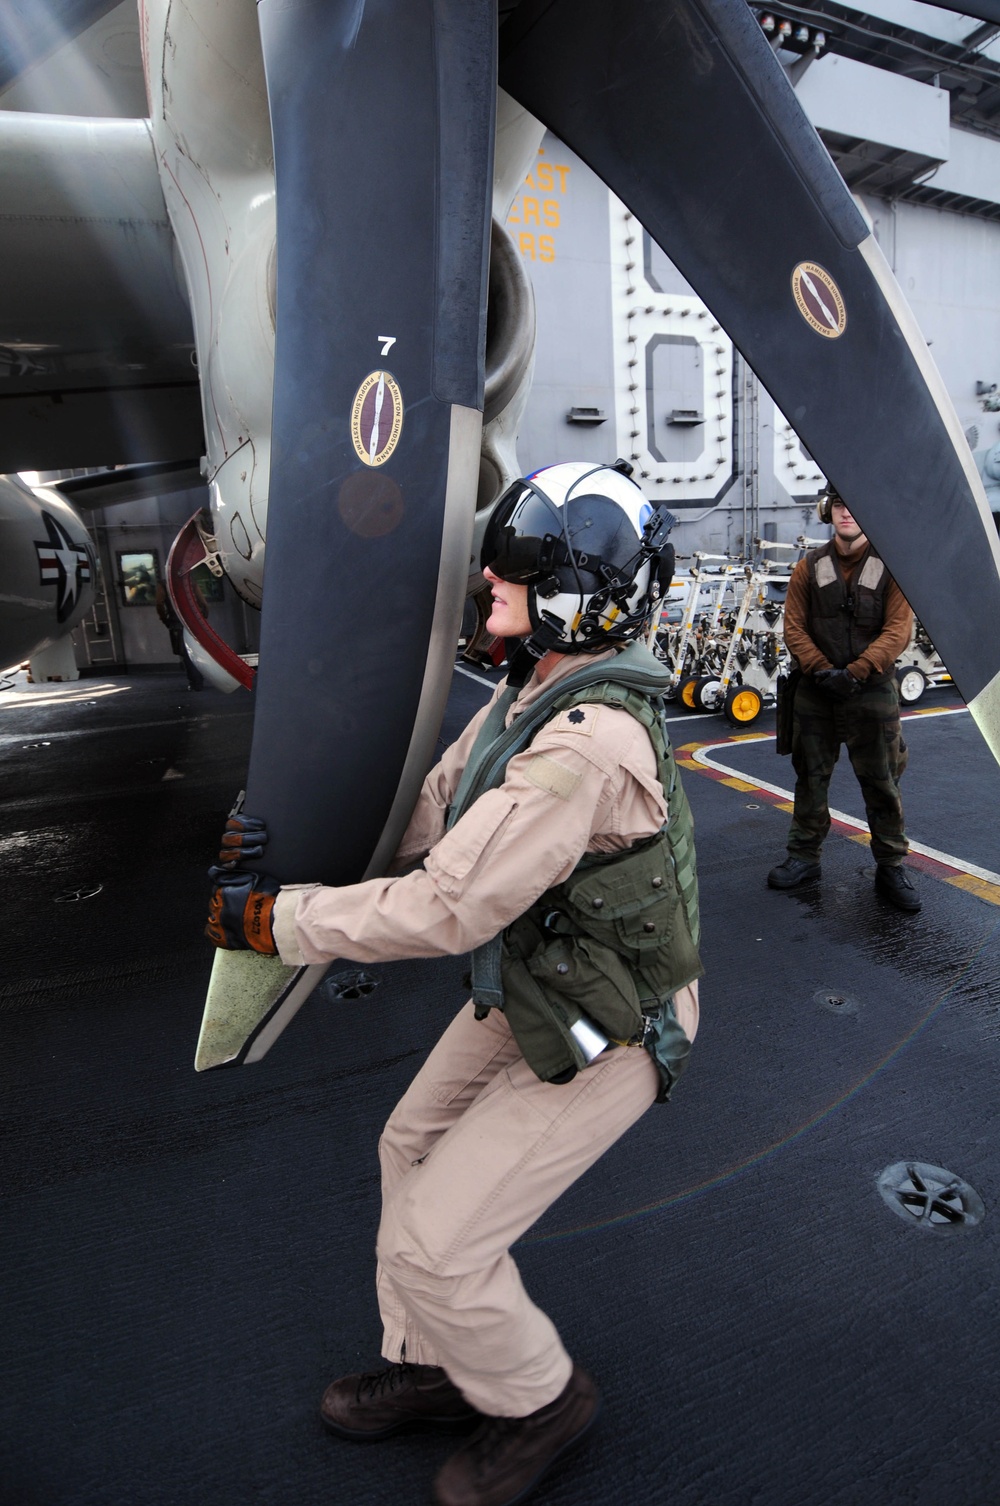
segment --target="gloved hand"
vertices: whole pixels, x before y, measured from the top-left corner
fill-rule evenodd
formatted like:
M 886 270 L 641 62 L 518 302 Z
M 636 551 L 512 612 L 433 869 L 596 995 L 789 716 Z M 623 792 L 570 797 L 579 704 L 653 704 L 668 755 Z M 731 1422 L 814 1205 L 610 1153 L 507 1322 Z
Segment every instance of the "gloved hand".
M 232 814 L 227 818 L 217 863 L 229 869 L 247 862 L 255 862 L 261 858 L 268 841 L 268 833 L 262 820 L 240 814 Z
M 839 699 L 848 699 L 860 689 L 860 682 L 846 669 L 829 668 L 817 671 L 813 677 L 815 682 L 821 689 Z
M 261 875 L 228 866 L 216 865 L 208 870 L 213 885 L 205 934 L 218 947 L 226 949 L 251 950 L 267 955 L 278 955 L 272 929 L 272 915 L 275 898 L 281 886 L 268 875 Z

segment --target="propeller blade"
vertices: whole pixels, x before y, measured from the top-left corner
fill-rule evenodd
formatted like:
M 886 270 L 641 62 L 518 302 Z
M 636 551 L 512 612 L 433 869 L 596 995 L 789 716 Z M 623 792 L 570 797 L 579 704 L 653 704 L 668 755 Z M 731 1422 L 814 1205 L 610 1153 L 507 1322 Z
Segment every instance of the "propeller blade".
M 940 5 L 938 0 L 933 0 L 940 8 L 947 9 L 961 15 L 973 17 L 989 23 L 994 23 L 1000 26 L 1000 0 L 972 0 L 972 3 L 966 3 L 966 0 L 956 0 L 956 3 Z
M 971 455 L 948 395 L 885 259 L 743 0 L 550 0 L 525 0 L 501 32 L 500 84 L 584 159 L 627 205 L 709 306 L 860 521 L 948 665 L 995 756 L 1000 755 L 1000 544 Z
M 265 589 L 246 809 L 268 822 L 268 870 L 282 882 L 348 883 L 382 870 L 395 850 L 433 755 L 460 631 L 479 472 L 496 82 L 496 0 L 302 0 L 262 0 L 258 8 L 274 146 L 277 199 L 276 353 Z M 265 966 L 261 972 L 260 1018 L 277 1019 L 288 979 Z M 226 971 L 242 966 L 221 956 L 213 975 L 213 995 L 224 999 Z

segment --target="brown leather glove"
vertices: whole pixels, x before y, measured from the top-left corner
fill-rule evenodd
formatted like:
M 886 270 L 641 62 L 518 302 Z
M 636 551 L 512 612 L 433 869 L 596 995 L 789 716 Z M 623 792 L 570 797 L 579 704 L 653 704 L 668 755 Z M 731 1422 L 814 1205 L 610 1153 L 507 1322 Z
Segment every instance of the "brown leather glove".
M 260 859 L 268 842 L 268 834 L 263 820 L 239 814 L 231 814 L 226 821 L 217 864 L 230 869 L 237 864 L 252 863 Z
M 205 934 L 218 948 L 243 950 L 250 949 L 265 955 L 278 955 L 272 929 L 273 905 L 280 886 L 271 876 L 215 865 L 208 871 L 213 885 Z
M 280 887 L 270 876 L 257 873 L 242 865 L 255 863 L 262 857 L 268 841 L 268 834 L 263 820 L 242 814 L 242 791 L 225 825 L 217 864 L 208 870 L 213 883 L 206 934 L 217 947 L 228 949 L 251 949 L 266 955 L 277 955 L 270 922 L 274 901 Z

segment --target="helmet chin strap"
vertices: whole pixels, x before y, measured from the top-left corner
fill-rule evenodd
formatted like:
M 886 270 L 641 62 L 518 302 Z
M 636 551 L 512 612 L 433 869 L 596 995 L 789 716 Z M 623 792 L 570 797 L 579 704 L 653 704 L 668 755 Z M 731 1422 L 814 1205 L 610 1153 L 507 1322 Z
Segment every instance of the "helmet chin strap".
M 507 683 L 510 688 L 519 689 L 524 686 L 538 662 L 561 643 L 564 624 L 554 613 L 541 612 L 539 625 L 520 645 L 510 657 Z

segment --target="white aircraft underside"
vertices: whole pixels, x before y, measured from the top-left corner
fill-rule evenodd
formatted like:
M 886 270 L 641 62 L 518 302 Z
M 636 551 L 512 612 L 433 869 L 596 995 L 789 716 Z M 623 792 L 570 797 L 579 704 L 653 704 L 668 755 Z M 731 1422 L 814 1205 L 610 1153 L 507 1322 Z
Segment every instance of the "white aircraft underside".
M 239 595 L 254 608 L 261 604 L 267 524 L 275 331 L 275 187 L 269 113 L 255 6 L 236 0 L 210 5 L 153 0 L 140 6 L 140 37 L 149 104 L 149 120 L 100 119 L 0 111 L 0 192 L 5 206 L 0 255 L 11 272 L 0 304 L 0 345 L 21 378 L 37 419 L 0 432 L 0 465 L 12 470 L 191 458 L 196 445 L 208 489 L 215 536 L 208 542 Z M 517 473 L 516 433 L 530 386 L 534 341 L 534 311 L 530 283 L 502 225 L 544 128 L 500 92 L 498 113 L 491 293 L 500 313 L 490 323 L 481 495 L 469 502 L 482 512 Z M 23 637 L 0 639 L 0 660 L 24 657 Z M 192 393 L 200 393 L 201 427 L 192 423 Z M 45 386 L 59 387 L 61 401 L 45 403 Z M 237 681 L 224 674 L 216 682 L 233 689 Z

